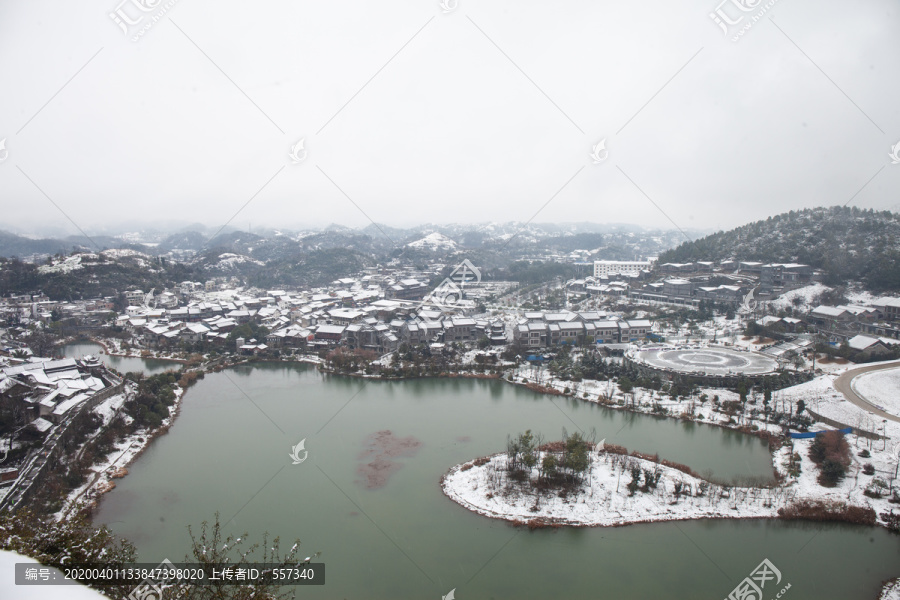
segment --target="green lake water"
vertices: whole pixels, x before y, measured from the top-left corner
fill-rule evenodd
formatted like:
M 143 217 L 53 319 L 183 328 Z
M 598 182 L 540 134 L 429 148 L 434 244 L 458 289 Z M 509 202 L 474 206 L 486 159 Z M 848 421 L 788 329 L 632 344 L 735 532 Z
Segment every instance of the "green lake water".
M 557 440 L 563 428 L 596 432 L 598 439 L 661 456 L 725 478 L 746 475 L 771 476 L 771 460 L 765 445 L 756 438 L 713 427 L 617 411 L 574 399 L 545 396 L 496 380 L 428 379 L 389 382 L 324 375 L 306 365 L 269 364 L 210 374 L 186 392 L 180 417 L 168 434 L 157 439 L 104 499 L 94 518 L 136 543 L 141 561 L 181 560 L 190 546 L 186 526 L 212 519 L 217 510 L 228 533 L 249 532 L 252 543 L 265 531 L 282 537 L 282 550 L 300 538 L 303 552 L 321 551 L 328 570 L 326 586 L 298 588 L 299 598 L 439 598 L 455 588 L 457 598 L 536 599 L 559 598 L 723 598 L 766 557 L 777 566 L 791 587 L 783 599 L 876 599 L 881 580 L 900 575 L 900 538 L 879 529 L 833 524 L 789 523 L 772 520 L 713 520 L 618 527 L 527 531 L 468 512 L 445 497 L 438 486 L 442 474 L 455 464 L 504 450 L 507 434 L 531 429 Z M 394 471 L 383 486 L 371 489 L 359 471 L 368 438 L 380 430 L 422 442 L 416 453 L 396 458 Z M 304 438 L 309 455 L 300 465 L 291 464 L 290 449 Z

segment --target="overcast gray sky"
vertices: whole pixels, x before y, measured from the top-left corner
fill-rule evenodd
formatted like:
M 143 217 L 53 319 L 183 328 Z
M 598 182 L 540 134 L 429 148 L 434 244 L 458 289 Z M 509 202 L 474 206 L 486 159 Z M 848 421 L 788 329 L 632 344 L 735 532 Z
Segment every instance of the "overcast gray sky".
M 89 233 L 102 225 L 138 219 L 200 221 L 214 228 L 233 218 L 233 226 L 367 225 L 370 219 L 399 227 L 429 222 L 537 221 L 628 222 L 662 227 L 727 228 L 791 209 L 849 203 L 882 210 L 900 205 L 900 168 L 887 156 L 900 139 L 900 12 L 897 1 L 715 0 L 617 2 L 574 0 L 564 2 L 445 0 L 409 0 L 374 1 L 276 0 L 257 2 L 177 0 L 143 0 L 7 0 L 0 4 L 0 139 L 6 139 L 0 175 L 4 227 L 29 228 L 41 224 L 77 233 L 62 211 Z M 605 138 L 608 152 L 597 165 L 590 156 L 593 146 Z M 726 35 L 709 15 L 717 10 L 734 24 Z M 301 138 L 306 153 L 296 165 L 288 154 Z

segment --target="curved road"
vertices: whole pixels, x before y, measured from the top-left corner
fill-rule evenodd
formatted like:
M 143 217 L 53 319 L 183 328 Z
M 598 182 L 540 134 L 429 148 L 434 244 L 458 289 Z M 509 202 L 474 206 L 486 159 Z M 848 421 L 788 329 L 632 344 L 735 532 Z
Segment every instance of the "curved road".
M 837 378 L 834 382 L 835 389 L 843 394 L 847 400 L 868 412 L 889 420 L 900 423 L 900 418 L 877 408 L 871 403 L 860 396 L 852 389 L 851 383 L 854 378 L 865 373 L 880 370 L 900 367 L 900 361 L 895 361 L 890 363 L 879 365 L 861 367 L 849 370 Z

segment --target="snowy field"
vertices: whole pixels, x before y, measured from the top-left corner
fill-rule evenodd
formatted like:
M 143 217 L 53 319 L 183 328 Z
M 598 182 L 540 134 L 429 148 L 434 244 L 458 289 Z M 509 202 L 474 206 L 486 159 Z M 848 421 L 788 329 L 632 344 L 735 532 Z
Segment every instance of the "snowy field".
M 744 352 L 723 348 L 701 348 L 697 349 L 668 349 L 646 350 L 638 352 L 634 355 L 636 360 L 657 368 L 685 373 L 701 373 L 713 375 L 727 375 L 740 374 L 755 375 L 773 372 L 777 369 L 777 362 L 769 356 L 750 352 Z
M 892 441 L 900 438 L 900 423 L 889 421 L 885 424 L 881 418 L 853 404 L 834 388 L 834 381 L 843 371 L 858 366 L 851 364 L 838 371 L 824 374 L 807 382 L 775 392 L 774 399 L 778 401 L 786 401 L 796 405 L 801 399 L 810 410 L 821 416 L 862 430 L 874 432 L 879 434 L 886 433 Z M 813 430 L 827 429 L 831 426 L 814 426 Z
M 895 368 L 864 374 L 854 378 L 851 384 L 853 390 L 860 396 L 878 408 L 896 416 L 900 416 L 900 368 Z
M 815 307 L 814 298 L 819 295 L 832 289 L 820 283 L 814 283 L 807 286 L 788 291 L 776 298 L 767 302 L 773 309 L 785 309 L 791 307 L 804 311 L 808 311 Z

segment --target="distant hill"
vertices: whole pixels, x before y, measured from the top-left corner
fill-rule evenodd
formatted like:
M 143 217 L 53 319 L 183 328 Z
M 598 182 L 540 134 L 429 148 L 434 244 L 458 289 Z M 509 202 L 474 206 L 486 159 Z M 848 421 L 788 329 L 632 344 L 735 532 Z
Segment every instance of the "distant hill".
M 660 255 L 660 263 L 727 259 L 772 262 L 796 262 L 808 264 L 824 272 L 824 284 L 843 285 L 852 281 L 859 282 L 872 291 L 900 291 L 900 215 L 885 211 L 866 210 L 853 207 L 831 207 L 791 211 L 724 232 L 719 232 L 681 245 Z
M 326 228 L 298 231 L 255 228 L 251 231 L 199 226 L 167 231 L 133 222 L 127 232 L 110 228 L 87 236 L 40 239 L 0 231 L 0 294 L 42 290 L 55 300 L 118 294 L 127 288 L 160 289 L 185 280 L 203 282 L 214 277 L 235 277 L 243 284 L 269 288 L 318 286 L 378 264 L 420 268 L 433 263 L 453 265 L 466 258 L 478 265 L 488 279 L 510 279 L 532 283 L 548 279 L 569 278 L 588 270 L 563 265 L 561 257 L 580 250 L 574 258 L 588 262 L 596 258 L 621 259 L 655 256 L 679 242 L 678 230 L 649 230 L 634 225 L 577 223 L 558 224 L 509 222 L 473 224 L 424 224 L 406 229 L 373 223 L 360 230 L 332 224 Z M 73 250 L 92 255 L 104 248 L 103 257 L 39 260 L 36 266 L 2 258 L 61 253 L 68 258 Z
M 5 231 L 0 230 L 0 256 L 27 256 L 33 254 L 54 254 L 58 252 L 67 252 L 72 250 L 72 244 L 56 239 L 32 239 L 21 236 Z
M 160 242 L 158 246 L 158 251 L 169 251 L 175 249 L 188 250 L 192 250 L 196 251 L 201 249 L 206 243 L 206 238 L 201 234 L 195 231 L 187 231 L 170 235 Z
M 50 255 L 58 253 L 66 254 L 76 250 L 95 251 L 110 248 L 127 248 L 145 252 L 146 248 L 140 244 L 135 244 L 112 237 L 96 235 L 89 237 L 78 235 L 69 236 L 64 239 L 47 238 L 35 239 L 0 230 L 0 256 L 7 257 L 25 257 L 34 254 L 46 254 Z

